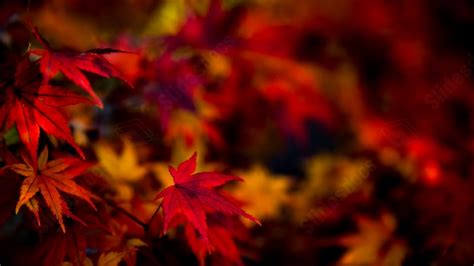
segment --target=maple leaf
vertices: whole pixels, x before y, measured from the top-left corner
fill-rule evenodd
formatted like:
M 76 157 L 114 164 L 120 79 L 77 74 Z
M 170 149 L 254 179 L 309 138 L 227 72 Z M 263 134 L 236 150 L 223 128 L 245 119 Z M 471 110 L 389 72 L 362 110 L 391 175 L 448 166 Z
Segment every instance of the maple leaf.
M 93 49 L 82 53 L 78 53 L 53 49 L 47 41 L 39 34 L 36 28 L 33 31 L 34 36 L 45 49 L 31 49 L 30 54 L 41 56 L 39 62 L 40 66 L 40 70 L 44 77 L 45 84 L 59 72 L 63 73 L 66 77 L 80 87 L 92 97 L 96 105 L 102 109 L 103 105 L 100 99 L 93 90 L 89 81 L 82 71 L 90 72 L 106 78 L 114 77 L 120 79 L 125 82 L 128 86 L 133 87 L 122 75 L 102 54 L 110 53 L 123 52 L 118 50 L 108 48 L 100 49 Z
M 189 159 L 181 163 L 176 169 L 170 166 L 169 171 L 172 176 L 175 184 L 166 188 L 157 195 L 156 199 L 163 198 L 162 202 L 164 218 L 164 232 L 166 232 L 172 218 L 179 214 L 183 214 L 199 233 L 207 247 L 210 249 L 207 229 L 206 216 L 206 212 L 211 212 L 219 211 L 224 213 L 241 215 L 252 221 L 261 224 L 258 220 L 241 209 L 219 193 L 214 188 L 233 180 L 242 180 L 240 177 L 225 175 L 213 172 L 194 173 L 196 169 L 196 162 L 197 156 L 195 152 Z
M 200 156 L 197 160 L 197 171 L 212 171 L 217 169 L 218 165 L 210 163 L 206 163 L 202 158 L 204 158 L 206 153 L 207 153 L 205 143 L 203 138 L 198 138 L 193 141 L 192 145 L 188 145 L 186 139 L 177 137 L 172 144 L 171 155 L 171 159 L 169 163 L 161 162 L 151 163 L 151 170 L 152 172 L 163 187 L 167 187 L 173 185 L 173 180 L 169 173 L 169 169 L 168 164 L 178 164 L 191 156 L 195 151 L 199 152 Z
M 87 202 L 95 209 L 95 207 L 91 199 L 91 193 L 74 182 L 73 179 L 77 176 L 81 174 L 91 166 L 76 158 L 62 158 L 53 160 L 48 162 L 48 149 L 44 148 L 40 155 L 36 164 L 32 164 L 29 160 L 24 157 L 25 164 L 12 164 L 7 167 L 20 175 L 27 177 L 23 181 L 20 191 L 20 196 L 16 206 L 16 214 L 23 205 L 28 204 L 39 191 L 47 205 L 58 221 L 64 233 L 65 229 L 63 219 L 63 214 L 80 221 L 80 220 L 71 213 L 67 205 L 63 199 L 59 191 L 75 196 Z M 37 212 L 39 208 L 30 208 L 31 211 Z
M 98 260 L 97 266 L 117 266 L 122 261 L 126 262 L 126 265 L 136 265 L 136 252 L 139 247 L 147 245 L 141 240 L 136 238 L 128 240 L 122 251 L 109 251 L 111 252 L 101 254 Z
M 336 156 L 328 154 L 322 154 L 308 159 L 305 163 L 305 173 L 306 179 L 300 184 L 300 188 L 297 193 L 293 195 L 291 203 L 292 207 L 295 212 L 295 216 L 296 220 L 302 220 L 307 218 L 308 213 L 312 211 L 315 201 L 320 202 L 330 199 L 334 203 L 340 204 L 347 196 L 360 190 L 364 187 L 365 182 L 374 169 L 373 163 L 366 159 L 362 158 L 355 159 L 342 156 Z M 333 204 L 322 204 L 328 206 Z
M 130 238 L 130 235 L 133 235 L 133 230 L 125 221 L 108 218 L 107 216 L 99 218 L 101 223 L 105 221 L 107 223 L 102 225 L 103 233 L 100 234 L 91 241 L 90 246 L 102 252 L 96 265 L 104 265 L 111 266 L 123 261 L 118 265 L 130 265 L 128 266 L 136 265 L 137 249 L 148 245 L 145 242 L 138 238 Z
M 240 251 L 235 240 L 238 240 L 244 242 L 248 241 L 249 236 L 248 231 L 244 224 L 238 219 L 233 219 L 237 217 L 230 216 L 226 216 L 221 213 L 214 213 L 209 215 L 208 219 L 209 229 L 209 241 L 213 254 L 221 257 L 231 265 L 244 265 L 241 259 Z M 198 259 L 201 266 L 205 266 L 205 259 L 208 252 L 207 248 L 203 240 L 196 235 L 196 230 L 188 224 L 185 225 L 185 237 L 191 249 Z
M 290 201 L 289 190 L 292 181 L 286 176 L 273 175 L 261 165 L 255 165 L 247 171 L 242 171 L 237 175 L 246 177 L 246 182 L 238 185 L 235 189 L 232 190 L 232 195 L 240 200 L 244 200 L 255 197 L 255 195 L 258 195 L 258 200 L 246 201 L 245 203 L 248 211 L 255 215 L 259 219 L 271 218 L 277 216 L 282 206 Z
M 343 236 L 340 240 L 341 244 L 349 248 L 339 261 L 338 265 L 351 265 L 355 264 L 378 265 L 402 265 L 402 263 L 406 253 L 406 247 L 402 240 L 395 239 L 394 232 L 396 228 L 396 221 L 394 217 L 387 213 L 382 213 L 381 217 L 377 220 L 372 220 L 368 218 L 360 216 L 356 217 L 357 224 L 359 228 L 360 232 L 353 235 Z
M 125 254 L 126 253 L 120 252 L 112 252 L 114 251 L 106 253 L 101 254 L 98 260 L 97 265 L 100 266 L 117 266 L 122 260 Z
M 123 142 L 124 146 L 122 152 L 118 154 L 108 145 L 101 143 L 95 146 L 95 150 L 100 166 L 104 169 L 107 174 L 106 177 L 114 187 L 118 194 L 118 198 L 122 199 L 129 200 L 133 197 L 134 191 L 130 184 L 136 183 L 144 177 L 147 171 L 147 168 L 139 164 L 136 148 L 130 140 L 124 137 Z
M 41 85 L 39 78 L 40 77 L 35 64 L 30 63 L 28 59 L 24 58 L 18 65 L 16 70 L 14 82 L 13 80 L 0 84 L 4 91 L 0 97 L 0 121 L 5 128 L 9 128 L 15 124 L 21 141 L 26 147 L 34 161 L 36 161 L 38 142 L 41 128 L 47 133 L 61 139 L 66 140 L 84 158 L 83 153 L 72 137 L 66 116 L 61 108 L 65 106 L 81 103 L 91 103 L 90 100 L 72 91 L 49 85 Z

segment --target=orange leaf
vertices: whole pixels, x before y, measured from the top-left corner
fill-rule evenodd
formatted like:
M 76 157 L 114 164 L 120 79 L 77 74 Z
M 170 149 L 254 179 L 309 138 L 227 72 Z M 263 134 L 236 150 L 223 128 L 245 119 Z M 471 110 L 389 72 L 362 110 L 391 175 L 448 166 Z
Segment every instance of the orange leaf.
M 19 210 L 25 204 L 37 215 L 39 207 L 32 204 L 31 200 L 39 191 L 44 199 L 46 204 L 58 221 L 63 231 L 65 231 L 63 219 L 64 214 L 74 219 L 75 217 L 70 212 L 68 207 L 61 196 L 60 191 L 77 197 L 89 203 L 95 210 L 95 206 L 91 200 L 91 193 L 74 182 L 72 179 L 79 175 L 87 169 L 89 165 L 78 159 L 70 158 L 62 158 L 54 160 L 48 162 L 48 150 L 46 147 L 40 155 L 36 164 L 32 166 L 29 161 L 25 161 L 25 164 L 13 164 L 8 166 L 9 169 L 27 178 L 23 182 L 20 191 L 20 196 L 16 208 L 16 214 Z

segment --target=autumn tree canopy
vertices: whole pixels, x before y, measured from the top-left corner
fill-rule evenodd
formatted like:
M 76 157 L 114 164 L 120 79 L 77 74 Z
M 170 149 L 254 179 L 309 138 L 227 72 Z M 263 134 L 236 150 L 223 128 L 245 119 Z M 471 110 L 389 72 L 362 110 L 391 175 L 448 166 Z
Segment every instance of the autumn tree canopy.
M 443 1 L 316 0 L 312 1 L 267 0 L 112 0 L 94 1 L 64 0 L 6 1 L 0 3 L 0 252 L 0 265 L 88 266 L 143 265 L 365 265 L 369 266 L 470 265 L 474 262 L 473 224 L 474 150 L 474 37 L 474 4 L 469 0 Z

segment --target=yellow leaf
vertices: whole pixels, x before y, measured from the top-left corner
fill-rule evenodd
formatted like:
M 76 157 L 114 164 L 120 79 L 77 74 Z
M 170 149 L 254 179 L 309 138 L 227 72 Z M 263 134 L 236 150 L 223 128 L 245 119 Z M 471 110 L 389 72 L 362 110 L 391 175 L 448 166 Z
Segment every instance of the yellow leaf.
M 138 156 L 136 150 L 136 148 L 129 139 L 123 138 L 123 149 L 119 154 L 109 145 L 104 143 L 100 143 L 95 146 L 95 152 L 100 166 L 105 172 L 104 176 L 114 188 L 117 193 L 116 198 L 124 200 L 129 200 L 133 198 L 134 192 L 132 185 L 142 179 L 147 172 L 147 167 L 139 164 Z
M 292 181 L 285 176 L 273 175 L 260 165 L 255 165 L 248 170 L 237 173 L 237 175 L 243 178 L 245 182 L 239 183 L 232 191 L 233 195 L 246 203 L 245 207 L 246 211 L 253 214 L 257 219 L 262 220 L 266 218 L 272 218 L 277 216 L 282 206 L 289 201 L 288 189 Z
M 151 19 L 148 24 L 145 28 L 143 35 L 155 35 L 173 34 L 177 33 L 182 24 L 183 24 L 186 17 L 186 8 L 185 1 L 181 0 L 169 0 L 165 2 L 156 9 Z
M 394 217 L 387 213 L 383 213 L 379 219 L 374 220 L 364 217 L 357 217 L 357 223 L 359 230 L 358 234 L 349 235 L 341 238 L 340 243 L 349 248 L 339 261 L 339 265 L 350 265 L 354 264 L 367 265 L 389 265 L 394 266 L 401 265 L 406 252 L 406 248 L 402 241 L 394 241 L 393 233 L 396 228 L 396 221 Z M 388 248 L 384 253 L 382 248 Z
M 134 247 L 147 246 L 147 244 L 145 242 L 138 238 L 132 238 L 134 239 L 129 239 L 127 242 L 127 246 L 130 247 Z
M 123 252 L 107 252 L 109 253 L 105 253 L 101 254 L 98 260 L 97 266 L 117 266 L 123 258 L 125 255 L 125 253 Z
M 295 216 L 296 220 L 301 222 L 307 215 L 314 206 L 315 201 L 322 200 L 330 197 L 334 200 L 341 200 L 350 194 L 360 189 L 371 172 L 374 168 L 373 164 L 368 160 L 364 159 L 353 159 L 339 156 L 325 155 L 319 155 L 308 160 L 305 165 L 305 172 L 306 180 L 300 185 L 300 189 L 293 197 L 292 202 L 295 212 Z
M 86 257 L 84 260 L 83 266 L 93 266 L 93 265 L 92 261 L 88 258 Z M 70 262 L 63 262 L 61 266 L 74 266 L 76 265 Z
M 156 163 L 151 166 L 151 169 L 153 173 L 156 178 L 161 184 L 163 188 L 164 188 L 168 187 L 174 184 L 173 180 L 168 171 L 168 164 L 164 163 Z
M 229 60 L 223 55 L 215 51 L 204 51 L 202 54 L 204 58 L 208 65 L 210 74 L 216 77 L 226 77 L 229 75 L 231 70 L 231 66 Z M 226 49 L 225 45 L 224 43 L 222 49 Z
M 100 164 L 109 175 L 113 181 L 136 182 L 143 178 L 146 173 L 146 167 L 139 165 L 138 161 L 138 157 L 136 152 L 135 147 L 130 140 L 125 138 L 123 141 L 124 146 L 122 151 L 120 154 L 116 153 L 114 149 L 110 146 L 105 144 L 100 144 L 96 145 L 95 150 L 98 160 Z

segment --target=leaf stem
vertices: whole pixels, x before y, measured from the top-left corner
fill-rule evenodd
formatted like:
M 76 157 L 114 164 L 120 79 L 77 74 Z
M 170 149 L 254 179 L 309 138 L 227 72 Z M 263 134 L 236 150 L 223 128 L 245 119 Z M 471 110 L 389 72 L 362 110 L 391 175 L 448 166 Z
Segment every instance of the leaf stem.
M 152 223 L 160 209 L 161 209 L 163 201 L 161 201 L 160 205 L 158 207 L 155 211 L 150 219 L 146 225 L 145 229 L 145 233 L 149 233 L 148 232 L 150 228 Z

